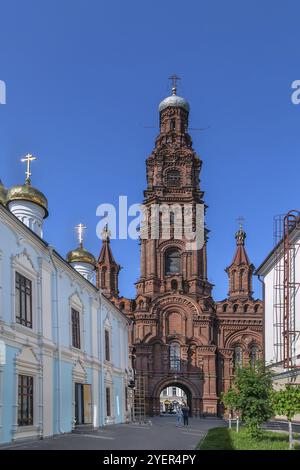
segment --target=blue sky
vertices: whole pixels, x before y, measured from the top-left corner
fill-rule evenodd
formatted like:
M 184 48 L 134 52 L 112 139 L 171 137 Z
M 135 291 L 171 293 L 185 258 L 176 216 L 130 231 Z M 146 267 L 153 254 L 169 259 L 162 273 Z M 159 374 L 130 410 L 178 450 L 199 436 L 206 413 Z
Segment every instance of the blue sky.
M 128 195 L 129 203 L 141 202 L 145 184 L 145 160 L 152 150 L 158 126 L 158 103 L 170 92 L 168 77 L 174 72 L 182 77 L 178 92 L 191 102 L 190 126 L 196 128 L 211 126 L 206 132 L 192 131 L 194 146 L 203 161 L 201 184 L 208 205 L 207 222 L 210 232 L 208 259 L 209 278 L 215 284 L 214 295 L 216 299 L 225 298 L 227 290 L 227 279 L 224 269 L 231 261 L 235 246 L 234 234 L 237 227 L 236 217 L 244 215 L 248 254 L 257 267 L 273 245 L 273 215 L 299 208 L 299 135 L 300 107 L 291 103 L 291 82 L 299 78 L 300 3 L 296 1 L 276 2 L 272 1 L 194 0 L 179 1 L 97 0 L 7 0 L 1 2 L 0 55 L 0 79 L 7 83 L 7 105 L 0 105 L 0 177 L 8 187 L 24 181 L 24 169 L 18 160 L 29 151 L 40 158 L 34 163 L 32 183 L 48 196 L 50 215 L 45 224 L 45 238 L 63 255 L 76 245 L 73 227 L 81 221 L 88 226 L 85 246 L 98 255 L 102 243 L 96 236 L 96 207 L 103 202 L 117 203 L 119 195 Z M 139 246 L 135 240 L 114 240 L 112 246 L 116 259 L 123 267 L 120 276 L 120 293 L 134 297 L 134 285 L 139 273 Z M 256 282 L 256 295 L 260 295 L 260 285 Z

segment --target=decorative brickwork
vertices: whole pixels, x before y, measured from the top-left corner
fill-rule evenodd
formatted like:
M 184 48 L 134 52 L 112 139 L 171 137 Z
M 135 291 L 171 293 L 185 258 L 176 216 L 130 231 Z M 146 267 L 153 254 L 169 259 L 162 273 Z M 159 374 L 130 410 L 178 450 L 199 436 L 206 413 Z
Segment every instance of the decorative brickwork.
M 109 285 L 108 289 L 113 301 L 135 321 L 131 340 L 137 375 L 145 376 L 146 390 L 146 412 L 151 415 L 160 413 L 160 393 L 165 387 L 174 385 L 182 388 L 187 395 L 191 412 L 194 416 L 222 414 L 222 407 L 219 402 L 220 393 L 228 389 L 234 373 L 234 364 L 237 359 L 237 352 L 244 363 L 262 354 L 262 324 L 263 314 L 262 301 L 252 299 L 252 276 L 254 267 L 249 261 L 244 245 L 245 234 L 241 228 L 236 234 L 237 246 L 233 262 L 226 270 L 229 277 L 229 298 L 216 303 L 212 297 L 212 284 L 208 281 L 206 248 L 208 231 L 204 225 L 205 244 L 200 250 L 187 250 L 186 239 L 176 240 L 176 217 L 171 217 L 169 238 L 163 240 L 160 223 L 158 239 L 141 239 L 141 262 L 140 277 L 136 283 L 137 295 L 135 300 L 120 298 Z M 146 161 L 147 177 L 147 187 L 144 193 L 149 226 L 145 225 L 142 230 L 150 229 L 152 204 L 176 204 L 181 207 L 188 202 L 194 211 L 197 204 L 204 204 L 199 178 L 202 162 L 193 149 L 191 137 L 188 133 L 188 104 L 181 98 L 177 106 L 172 104 L 161 106 L 160 117 L 160 131 L 153 151 Z M 102 260 L 99 264 L 99 280 L 104 265 L 108 267 Z M 108 244 L 101 249 L 108 251 Z

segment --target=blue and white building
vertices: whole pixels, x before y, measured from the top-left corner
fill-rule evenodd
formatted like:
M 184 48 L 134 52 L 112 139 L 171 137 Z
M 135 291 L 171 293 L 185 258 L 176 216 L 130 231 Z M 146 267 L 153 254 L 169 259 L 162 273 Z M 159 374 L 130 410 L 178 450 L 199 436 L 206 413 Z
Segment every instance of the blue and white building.
M 97 427 L 112 423 L 128 422 L 131 414 L 128 389 L 131 374 L 128 341 L 130 325 L 128 319 L 94 285 L 95 257 L 83 248 L 81 239 L 78 248 L 69 253 L 66 260 L 61 256 L 42 238 L 44 219 L 48 216 L 47 199 L 41 192 L 31 186 L 29 170 L 26 183 L 6 190 L 0 181 L 0 445 L 25 438 L 43 438 L 57 434 L 71 432 L 76 426 L 85 425 Z

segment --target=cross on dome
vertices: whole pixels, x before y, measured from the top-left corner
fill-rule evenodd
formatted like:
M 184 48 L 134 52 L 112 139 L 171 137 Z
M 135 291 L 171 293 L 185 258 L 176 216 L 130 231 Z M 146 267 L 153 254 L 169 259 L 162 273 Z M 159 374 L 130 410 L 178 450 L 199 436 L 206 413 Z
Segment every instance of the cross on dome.
M 27 154 L 24 158 L 21 159 L 21 162 L 26 162 L 26 172 L 25 170 L 26 178 L 26 184 L 30 184 L 30 178 L 31 174 L 32 174 L 30 170 L 31 170 L 31 162 L 38 159 L 37 158 L 31 154 Z

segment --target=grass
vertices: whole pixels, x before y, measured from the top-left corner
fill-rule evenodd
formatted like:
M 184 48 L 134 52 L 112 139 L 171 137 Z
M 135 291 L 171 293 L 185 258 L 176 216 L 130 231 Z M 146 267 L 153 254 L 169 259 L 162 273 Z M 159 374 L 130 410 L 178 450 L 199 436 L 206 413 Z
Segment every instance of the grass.
M 205 438 L 199 443 L 197 448 L 201 450 L 288 450 L 288 434 L 269 431 L 264 431 L 261 437 L 257 440 L 250 438 L 245 428 L 242 427 L 239 433 L 232 429 L 224 428 L 214 428 L 209 430 Z M 297 442 L 295 446 L 296 450 L 300 450 L 300 446 Z

